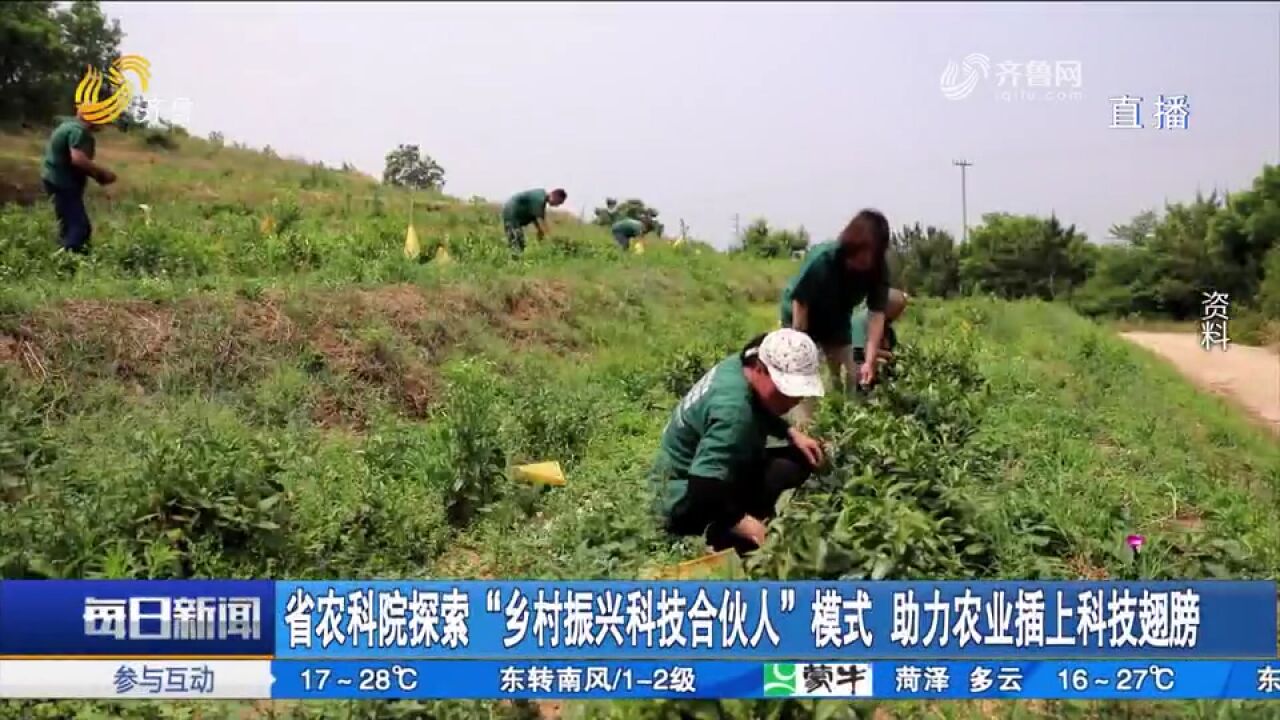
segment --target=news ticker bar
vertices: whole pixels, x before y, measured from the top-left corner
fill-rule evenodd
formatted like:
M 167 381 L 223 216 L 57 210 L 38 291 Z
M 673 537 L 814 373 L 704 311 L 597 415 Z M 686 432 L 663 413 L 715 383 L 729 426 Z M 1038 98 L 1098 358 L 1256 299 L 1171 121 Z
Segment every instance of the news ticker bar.
M 1005 699 L 1102 700 L 1280 699 L 1280 662 L 1155 660 L 1099 661 L 941 662 L 874 661 L 863 663 L 782 663 L 746 661 L 633 662 L 515 661 L 511 662 L 430 660 L 386 661 L 216 660 L 0 660 L 0 699 L 341 699 L 576 700 L 699 699 L 774 699 L 797 698 L 917 700 Z
M 894 659 L 1069 658 L 1270 659 L 1276 657 L 1276 582 L 1266 581 L 1133 582 L 673 582 L 437 581 L 4 581 L 0 581 L 0 657 L 259 657 L 283 659 L 478 660 L 526 659 L 691 660 L 770 660 L 803 657 L 844 661 Z

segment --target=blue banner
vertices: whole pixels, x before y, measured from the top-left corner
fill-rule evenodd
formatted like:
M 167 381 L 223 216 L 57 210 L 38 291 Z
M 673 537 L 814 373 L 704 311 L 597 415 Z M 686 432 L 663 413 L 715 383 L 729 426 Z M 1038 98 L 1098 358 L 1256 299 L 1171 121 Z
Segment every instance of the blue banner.
M 625 659 L 713 659 L 992 658 L 1272 658 L 1276 657 L 1276 591 L 1275 582 L 793 582 L 514 582 L 506 581 L 342 582 L 280 582 L 276 588 L 276 658 Z
M 0 580 L 0 656 L 194 656 L 213 657 L 235 655 L 271 656 L 275 646 L 271 613 L 275 610 L 273 581 L 190 580 L 174 581 L 76 580 Z
M 1028 699 L 1099 700 L 1280 699 L 1280 662 L 1155 660 L 1117 662 L 1103 661 L 944 662 L 873 661 L 864 663 L 773 663 L 741 661 L 652 662 L 648 661 L 323 661 L 276 660 L 271 663 L 272 699 L 543 699 L 547 700 L 746 699 L 1024 700 Z
M 299 659 L 578 659 L 689 660 L 849 659 L 1119 658 L 1276 658 L 1276 599 L 1274 582 L 1063 583 L 1059 582 L 865 582 L 823 583 L 435 581 L 419 582 L 91 581 L 0 581 L 0 656 L 270 656 Z

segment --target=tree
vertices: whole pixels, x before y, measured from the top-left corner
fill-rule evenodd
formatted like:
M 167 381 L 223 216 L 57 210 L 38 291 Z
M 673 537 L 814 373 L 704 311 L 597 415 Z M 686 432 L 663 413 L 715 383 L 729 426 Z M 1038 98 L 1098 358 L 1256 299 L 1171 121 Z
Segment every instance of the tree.
M 1200 313 L 1204 292 L 1223 292 L 1242 305 L 1263 301 L 1263 286 L 1270 278 L 1266 259 L 1280 236 L 1280 169 L 1266 165 L 1251 189 L 1225 197 L 1198 194 L 1191 203 L 1166 204 L 1162 218 L 1153 212 L 1142 213 L 1130 223 L 1113 228 L 1112 233 L 1127 244 L 1102 250 L 1097 269 L 1083 288 L 1077 308 L 1089 314 L 1156 314 L 1181 319 L 1194 318 Z
M 79 0 L 64 11 L 45 1 L 0 3 L 0 89 L 4 102 L 0 106 L 0 120 L 32 124 L 49 122 L 58 114 L 73 114 L 75 88 L 89 66 L 104 71 L 119 54 L 119 44 L 123 36 L 118 21 L 108 21 L 97 2 Z M 103 98 L 114 91 L 104 85 Z
M 1256 295 L 1267 272 L 1264 258 L 1280 243 L 1280 166 L 1266 165 L 1253 183 L 1251 189 L 1228 196 L 1220 212 L 1215 213 L 1208 226 L 1209 244 L 1218 252 L 1221 262 L 1231 268 L 1218 290 L 1232 293 L 1242 298 L 1251 298 Z
M 69 58 L 52 2 L 16 2 L 0 4 L 0 38 L 4 39 L 5 51 L 0 53 L 0 96 L 4 97 L 2 115 L 5 120 L 22 122 L 45 120 L 57 103 L 60 89 L 56 80 L 57 70 L 68 67 Z
M 803 252 L 808 248 L 811 242 L 811 237 L 807 230 L 802 226 L 795 231 L 783 230 L 778 232 L 779 240 L 787 249 L 789 254 L 793 254 Z
M 1264 275 L 1257 298 L 1257 305 L 1264 317 L 1280 319 L 1280 244 L 1276 244 L 1266 255 L 1264 261 Z
M 1280 260 L 1275 256 L 1280 245 L 1280 167 L 1265 165 L 1249 190 L 1224 196 L 1198 194 L 1192 202 L 1166 204 L 1162 217 L 1150 211 L 1112 229 L 1112 234 L 1126 244 L 1101 250 L 1096 271 L 1089 279 L 1075 303 L 1080 311 L 1092 314 L 1157 314 L 1185 320 L 1200 315 L 1205 291 L 1228 293 L 1233 304 L 1254 305 L 1264 313 L 1280 309 Z
M 761 257 L 778 257 L 781 250 L 772 242 L 770 229 L 766 219 L 758 218 L 749 223 L 742 233 L 742 250 L 747 253 Z
M 628 199 L 620 203 L 614 198 L 607 198 L 604 206 L 594 209 L 594 224 L 606 227 L 610 227 L 619 220 L 626 218 L 647 222 L 657 236 L 662 237 L 664 226 L 658 219 L 659 211 L 646 205 L 643 201 L 635 198 Z
M 1155 276 L 1146 258 L 1148 253 L 1142 248 L 1124 244 L 1112 244 L 1099 247 L 1097 261 L 1093 271 L 1072 298 L 1072 305 L 1083 314 L 1091 316 L 1157 312 L 1160 306 L 1159 299 L 1154 289 Z
M 1063 228 L 1055 216 L 1047 220 L 1031 216 L 1017 216 L 1001 213 L 984 215 L 984 224 L 970 233 L 970 242 L 961 247 L 960 276 L 962 287 L 971 291 L 990 292 L 1007 299 L 1033 297 L 1049 300 L 1069 295 L 1076 286 L 1084 282 L 1094 261 L 1094 252 L 1074 226 Z
M 103 99 L 115 92 L 115 88 L 109 87 L 105 77 L 106 70 L 120 54 L 119 47 L 123 34 L 118 20 L 108 21 L 96 0 L 75 0 L 67 10 L 60 13 L 60 18 L 69 56 L 69 76 L 64 79 L 72 90 L 90 66 L 104 72 Z
M 1210 288 L 1226 291 L 1232 286 L 1236 268 L 1227 263 L 1210 237 L 1210 228 L 1221 209 L 1220 200 L 1215 193 L 1206 198 L 1198 194 L 1193 203 L 1169 205 L 1153 236 L 1144 247 L 1146 251 L 1143 255 L 1144 269 L 1141 282 L 1152 290 L 1157 303 L 1156 311 L 1180 319 L 1195 317 L 1200 311 L 1203 291 Z
M 419 146 L 402 144 L 387 154 L 383 178 L 385 184 L 409 188 L 441 190 L 445 183 L 445 170 L 432 158 L 419 150 Z
M 938 297 L 948 297 L 958 292 L 960 285 L 960 264 L 953 237 L 948 233 L 932 226 L 923 229 L 917 222 L 914 226 L 905 226 L 891 236 L 891 266 L 894 271 L 894 285 L 910 293 Z
M 1158 219 L 1155 212 L 1148 210 L 1138 215 L 1128 224 L 1113 225 L 1110 230 L 1111 237 L 1133 246 L 1142 246 L 1153 237 L 1156 228 L 1158 224 Z
M 741 250 L 754 256 L 768 258 L 789 257 L 794 253 L 804 251 L 810 244 L 810 234 L 802 227 L 795 231 L 771 229 L 765 219 L 759 218 L 752 221 L 743 232 Z

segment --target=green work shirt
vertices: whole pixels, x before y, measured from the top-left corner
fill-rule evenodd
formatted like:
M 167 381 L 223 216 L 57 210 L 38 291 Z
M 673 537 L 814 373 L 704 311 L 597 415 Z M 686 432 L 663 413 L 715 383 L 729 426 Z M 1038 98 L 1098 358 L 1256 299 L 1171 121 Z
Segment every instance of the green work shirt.
M 850 322 L 850 327 L 851 343 L 854 348 L 865 348 L 869 321 L 869 310 L 863 305 L 856 310 L 851 317 Z
M 546 191 L 541 189 L 532 189 L 517 194 L 508 200 L 503 209 L 503 218 L 505 223 L 517 227 L 523 227 L 545 217 L 546 206 L 548 201 L 548 195 Z
M 60 188 L 67 189 L 83 189 L 87 181 L 87 175 L 72 165 L 70 152 L 73 147 L 85 153 L 90 159 L 94 158 L 96 150 L 96 141 L 91 131 L 79 119 L 73 118 L 64 121 L 53 131 L 46 146 L 42 166 L 42 179 Z
M 885 269 L 881 267 L 864 272 L 850 271 L 845 267 L 838 243 L 831 241 L 816 246 L 807 254 L 799 271 L 789 282 L 783 293 L 779 308 L 783 327 L 792 327 L 792 300 L 798 300 L 808 308 L 808 325 L 807 332 L 814 341 L 825 347 L 849 346 L 852 341 L 849 319 L 855 307 L 865 300 L 870 310 L 883 312 L 887 303 L 889 286 Z
M 639 220 L 625 218 L 614 223 L 611 229 L 613 235 L 628 238 L 634 238 L 644 233 L 644 226 Z
M 866 349 L 870 312 L 866 305 L 860 305 L 853 314 L 850 321 L 851 344 L 854 348 Z M 896 345 L 896 335 L 892 324 L 886 322 L 882 339 L 881 348 L 892 351 Z
M 713 367 L 691 388 L 676 408 L 662 434 L 659 451 L 651 475 L 659 511 L 665 516 L 684 495 L 690 475 L 728 482 L 743 468 L 762 461 L 768 436 L 787 438 L 788 426 L 784 420 L 766 410 L 756 399 L 744 374 L 744 368 L 740 355 L 734 354 Z

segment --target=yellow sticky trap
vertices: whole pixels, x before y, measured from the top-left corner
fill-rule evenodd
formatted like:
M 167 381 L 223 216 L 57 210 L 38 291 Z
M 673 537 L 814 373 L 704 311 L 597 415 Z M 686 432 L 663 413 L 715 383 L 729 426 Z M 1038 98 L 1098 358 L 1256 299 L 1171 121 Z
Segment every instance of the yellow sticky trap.
M 727 567 L 736 554 L 733 548 L 712 553 L 696 559 L 684 562 L 659 570 L 654 579 L 679 580 L 702 578 L 714 573 Z
M 515 468 L 518 479 L 535 484 L 554 486 L 563 486 L 567 483 L 559 462 L 552 461 L 519 466 Z
M 448 263 L 452 261 L 452 259 L 444 245 L 441 245 L 435 254 L 434 261 L 440 263 Z
M 643 254 L 645 250 L 644 241 L 636 240 L 633 246 L 635 254 Z
M 414 227 L 410 224 L 407 230 L 404 248 L 404 254 L 407 259 L 415 259 L 419 257 L 421 250 L 419 242 Z

